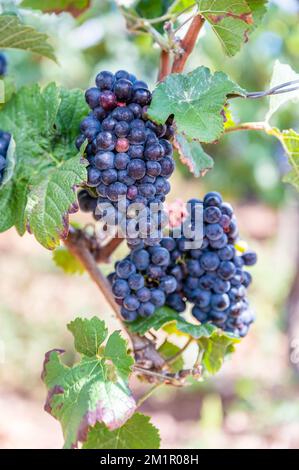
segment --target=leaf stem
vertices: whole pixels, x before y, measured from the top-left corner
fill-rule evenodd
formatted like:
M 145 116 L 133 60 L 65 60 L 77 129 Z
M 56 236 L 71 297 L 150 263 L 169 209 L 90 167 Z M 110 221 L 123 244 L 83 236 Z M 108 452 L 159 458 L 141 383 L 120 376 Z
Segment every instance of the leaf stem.
M 174 363 L 186 350 L 193 341 L 195 339 L 192 337 L 190 337 L 183 347 L 173 356 L 167 360 L 166 361 L 168 365 L 170 365 Z
M 163 385 L 165 385 L 162 383 L 157 383 L 152 387 L 143 395 L 138 399 L 137 403 L 136 408 L 139 408 L 154 392 Z
M 235 126 L 230 127 L 224 130 L 224 133 L 229 133 L 237 131 L 247 130 L 262 131 L 269 133 L 271 132 L 271 127 L 265 122 L 245 122 L 247 123 L 242 123 Z

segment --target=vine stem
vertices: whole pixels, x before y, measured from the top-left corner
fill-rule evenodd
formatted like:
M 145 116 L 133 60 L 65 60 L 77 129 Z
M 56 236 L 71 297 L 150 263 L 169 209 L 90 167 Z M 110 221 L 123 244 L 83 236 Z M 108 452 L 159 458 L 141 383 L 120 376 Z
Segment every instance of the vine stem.
M 158 81 L 162 81 L 167 75 L 169 75 L 171 69 L 170 62 L 170 55 L 169 51 L 163 50 L 162 48 L 160 58 L 160 64 L 158 77 Z
M 139 408 L 156 390 L 164 385 L 163 383 L 159 383 L 157 384 L 156 384 L 152 387 L 143 395 L 138 399 L 137 403 L 136 408 Z
M 125 325 L 121 316 L 119 307 L 115 301 L 109 284 L 105 277 L 102 273 L 97 264 L 95 258 L 87 246 L 86 241 L 80 230 L 76 230 L 71 227 L 68 236 L 64 242 L 67 247 L 82 264 L 92 279 L 99 288 L 113 310 L 116 316 L 123 326 L 132 341 L 132 338 Z M 105 254 L 110 253 L 121 243 L 122 239 L 115 238 L 104 248 Z
M 174 355 L 166 361 L 168 365 L 170 365 L 174 363 L 186 350 L 193 341 L 194 339 L 191 337 L 190 337 L 183 347 Z
M 193 19 L 184 38 L 181 42 L 181 47 L 183 52 L 176 57 L 173 63 L 172 68 L 172 73 L 178 73 L 182 72 L 188 59 L 194 48 L 197 39 L 205 20 L 201 15 L 197 14 Z
M 247 123 L 242 123 L 235 126 L 230 127 L 224 130 L 226 131 L 223 132 L 228 133 L 234 132 L 236 131 L 247 130 L 266 131 L 267 125 L 265 122 L 245 122 Z M 270 131 L 270 126 L 269 129 Z

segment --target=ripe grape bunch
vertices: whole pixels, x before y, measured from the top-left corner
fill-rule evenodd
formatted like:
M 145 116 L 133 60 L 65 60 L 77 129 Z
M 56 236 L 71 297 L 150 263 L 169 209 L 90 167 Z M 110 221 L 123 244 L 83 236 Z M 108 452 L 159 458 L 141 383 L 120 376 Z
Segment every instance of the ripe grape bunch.
M 194 241 L 194 236 L 174 238 L 173 236 L 165 237 L 161 240 L 160 246 L 146 247 L 141 244 L 135 247 L 126 259 L 116 264 L 116 272 L 109 277 L 116 300 L 121 306 L 121 312 L 125 320 L 133 322 L 138 316 L 145 317 L 153 315 L 156 308 L 166 305 L 179 313 L 186 311 L 186 302 L 192 303 L 192 315 L 201 323 L 209 322 L 226 331 L 241 337 L 245 336 L 254 318 L 247 299 L 247 289 L 252 279 L 250 273 L 244 270 L 244 266 L 253 266 L 258 258 L 253 251 L 245 250 L 239 240 L 237 223 L 232 207 L 222 201 L 220 193 L 212 192 L 206 195 L 202 201 L 195 199 L 191 200 L 187 206 L 189 210 L 189 222 L 191 229 L 198 230 L 194 225 L 195 212 L 198 207 L 202 209 L 203 219 L 203 239 L 200 247 L 186 249 L 186 242 Z
M 187 301 L 193 304 L 192 313 L 194 317 L 202 323 L 210 322 L 227 331 L 242 337 L 246 335 L 250 325 L 254 320 L 254 313 L 250 310 L 247 295 L 247 289 L 252 281 L 251 274 L 243 268 L 254 265 L 257 260 L 256 253 L 250 250 L 244 250 L 243 244 L 239 242 L 239 234 L 235 215 L 230 204 L 223 202 L 220 194 L 216 192 L 209 192 L 202 201 L 195 199 L 191 200 L 188 205 L 191 227 L 194 222 L 194 218 L 196 207 L 202 208 L 203 220 L 203 240 L 200 248 L 186 249 L 186 238 L 182 237 L 175 240 L 176 244 L 175 248 L 171 250 L 171 265 L 167 271 L 177 279 L 178 286 L 176 292 L 168 296 L 166 302 L 171 308 L 179 312 L 185 311 Z
M 149 204 L 154 203 L 163 203 L 166 195 L 170 190 L 168 179 L 174 171 L 173 149 L 170 141 L 173 135 L 173 129 L 170 122 L 164 125 L 158 125 L 149 120 L 147 116 L 147 107 L 151 101 L 152 96 L 146 83 L 138 80 L 133 75 L 121 70 L 113 74 L 104 70 L 96 76 L 96 87 L 91 88 L 86 91 L 86 100 L 91 110 L 90 114 L 80 123 L 81 135 L 77 138 L 76 145 L 79 150 L 87 138 L 86 156 L 89 163 L 87 170 L 88 174 L 87 188 L 79 193 L 79 203 L 82 210 L 94 213 L 96 219 L 102 218 L 103 214 L 100 208 L 101 203 L 107 214 L 107 203 L 109 203 L 111 219 L 118 221 L 115 209 L 120 208 L 119 199 L 122 198 L 121 213 L 125 214 L 126 220 L 135 217 L 135 211 L 130 212 L 130 207 L 134 203 L 141 203 L 147 210 L 147 218 L 149 214 Z
M 9 145 L 11 137 L 12 136 L 8 133 L 0 130 L 0 185 L 3 180 L 4 175 L 4 171 L 7 163 L 6 156 L 7 158 L 7 152 Z
M 7 62 L 6 58 L 4 54 L 0 52 L 0 76 L 2 76 L 6 75 L 7 69 Z

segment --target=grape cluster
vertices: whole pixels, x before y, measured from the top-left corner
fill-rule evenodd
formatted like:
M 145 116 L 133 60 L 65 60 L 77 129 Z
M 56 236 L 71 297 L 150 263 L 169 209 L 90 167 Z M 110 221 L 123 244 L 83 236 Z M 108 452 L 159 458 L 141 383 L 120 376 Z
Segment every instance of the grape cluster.
M 108 278 L 112 286 L 112 291 L 118 304 L 121 306 L 121 314 L 126 321 L 134 321 L 138 316 L 147 317 L 153 315 L 156 308 L 161 307 L 165 304 L 167 296 L 177 290 L 178 284 L 174 276 L 167 274 L 167 269 L 170 264 L 170 252 L 166 245 L 170 243 L 175 247 L 175 240 L 164 238 L 159 246 L 146 246 L 141 240 L 138 246 L 132 248 L 130 254 L 123 260 L 115 264 L 115 272 L 109 275 Z M 168 240 L 165 246 L 165 240 Z
M 4 170 L 6 166 L 6 160 L 7 152 L 9 145 L 11 137 L 12 136 L 8 133 L 0 130 L 0 183 L 2 182 L 4 174 Z
M 193 304 L 192 313 L 194 317 L 202 323 L 211 322 L 226 331 L 231 332 L 242 337 L 246 335 L 250 325 L 254 320 L 254 316 L 249 307 L 247 296 L 247 289 L 252 280 L 250 273 L 244 270 L 244 266 L 253 266 L 257 260 L 256 253 L 248 250 L 244 252 L 238 251 L 238 230 L 235 216 L 232 207 L 228 204 L 223 202 L 220 194 L 215 192 L 209 192 L 202 201 L 196 199 L 189 201 L 189 213 L 192 226 L 196 206 L 201 206 L 203 215 L 203 240 L 200 248 L 192 249 L 186 249 L 186 241 L 188 241 L 184 236 L 175 240 L 176 246 L 170 251 L 171 265 L 168 269 L 168 273 L 175 277 L 177 281 L 177 290 L 167 297 L 166 304 L 176 311 L 181 312 L 185 310 L 187 301 Z
M 223 202 L 219 193 L 211 192 L 205 196 L 203 201 L 196 199 L 190 200 L 188 206 L 189 216 L 186 223 L 195 231 L 199 228 L 194 226 L 196 210 L 200 207 L 203 219 L 203 239 L 200 247 L 192 248 L 186 246 L 186 242 L 194 241 L 194 236 L 181 235 L 178 239 L 171 235 L 162 239 L 158 246 L 148 247 L 141 241 L 134 247 L 130 246 L 130 254 L 122 261 L 116 263 L 115 272 L 109 276 L 114 296 L 120 305 L 123 318 L 128 321 L 134 321 L 138 316 L 145 317 L 153 315 L 156 308 L 166 305 L 180 313 L 185 312 L 187 302 L 192 303 L 192 315 L 202 323 L 210 322 L 218 327 L 241 337 L 245 336 L 254 318 L 247 299 L 247 289 L 252 279 L 250 274 L 243 267 L 255 265 L 257 258 L 253 251 L 243 251 L 242 243 L 238 242 L 239 237 L 235 215 L 231 206 Z
M 0 52 L 0 76 L 2 76 L 6 75 L 7 69 L 7 62 L 6 58 L 4 54 Z
M 146 84 L 127 72 L 121 70 L 115 74 L 105 71 L 98 74 L 96 78 L 96 87 L 91 88 L 86 91 L 86 100 L 91 110 L 90 114 L 80 123 L 81 135 L 77 138 L 76 145 L 79 150 L 87 139 L 86 157 L 89 162 L 87 188 L 79 194 L 79 203 L 82 210 L 94 213 L 96 219 L 107 218 L 119 223 L 119 211 L 126 220 L 136 218 L 136 212 L 130 209 L 136 202 L 146 207 L 146 215 L 149 224 L 149 207 L 151 203 L 163 204 L 166 195 L 170 190 L 168 179 L 174 171 L 173 149 L 170 141 L 173 136 L 173 129 L 170 122 L 164 125 L 158 125 L 149 120 L 147 116 L 147 107 L 150 103 L 152 96 Z

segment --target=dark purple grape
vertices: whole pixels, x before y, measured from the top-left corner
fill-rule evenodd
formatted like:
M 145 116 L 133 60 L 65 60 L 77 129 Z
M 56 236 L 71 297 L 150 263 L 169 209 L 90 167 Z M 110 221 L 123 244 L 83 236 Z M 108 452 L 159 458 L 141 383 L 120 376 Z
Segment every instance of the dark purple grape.
M 139 159 L 135 159 L 131 161 L 130 162 L 127 167 L 127 171 L 129 176 L 130 176 L 136 180 L 138 180 L 145 176 L 146 170 L 145 162 Z
M 125 170 L 130 160 L 129 155 L 126 153 L 118 153 L 115 155 L 114 162 L 115 168 L 118 170 Z
M 128 152 L 128 154 L 132 159 L 136 158 L 141 159 L 143 158 L 144 149 L 142 145 L 130 145 Z
M 112 290 L 112 291 L 115 297 L 118 298 L 124 299 L 130 293 L 130 289 L 127 281 L 123 279 L 118 279 L 113 283 Z
M 127 137 L 129 133 L 130 129 L 130 126 L 128 122 L 124 121 L 121 121 L 116 124 L 114 131 L 117 137 Z
M 146 302 L 150 300 L 151 298 L 151 290 L 146 287 L 142 287 L 144 288 L 139 289 L 136 293 L 138 299 L 142 302 Z
M 257 260 L 257 256 L 255 252 L 251 251 L 246 251 L 242 256 L 243 261 L 246 266 L 252 266 L 256 264 Z
M 160 175 L 161 173 L 161 165 L 159 162 L 155 161 L 147 161 L 146 164 L 146 173 L 151 176 L 156 177 Z
M 100 105 L 100 99 L 101 93 L 99 89 L 94 87 L 87 90 L 85 94 L 85 98 L 87 103 L 90 107 L 91 109 L 95 109 L 96 107 Z
M 116 182 L 118 177 L 117 171 L 113 169 L 109 169 L 102 171 L 101 178 L 103 183 L 107 185 L 109 185 Z
M 94 163 L 97 169 L 101 170 L 105 170 L 114 168 L 114 161 L 115 157 L 113 152 L 109 151 L 105 151 L 107 152 L 98 152 L 95 156 Z
M 138 310 L 138 314 L 142 317 L 148 317 L 154 314 L 155 310 L 155 307 L 153 303 L 149 302 L 143 302 L 145 303 L 141 303 L 139 308 Z
M 139 89 L 134 90 L 134 92 L 132 100 L 136 103 L 143 107 L 151 103 L 151 94 L 149 90 L 143 88 L 139 88 Z
M 114 92 L 116 96 L 119 101 L 123 101 L 125 102 L 130 100 L 132 96 L 133 90 L 133 86 L 131 81 L 125 78 L 122 78 L 117 80 L 114 86 Z
M 97 187 L 101 180 L 101 172 L 97 169 L 90 166 L 87 169 L 88 178 L 87 181 L 88 186 L 93 187 Z
M 175 168 L 175 164 L 173 159 L 168 157 L 163 157 L 159 162 L 161 166 L 161 176 L 168 178 L 171 176 Z
M 108 71 L 102 71 L 96 76 L 96 80 L 95 80 L 97 87 L 101 90 L 112 90 L 115 80 L 114 74 Z
M 107 193 L 107 197 L 113 202 L 117 202 L 119 198 L 120 198 L 126 195 L 127 191 L 127 186 L 124 184 L 120 182 L 116 181 L 108 186 Z
M 96 141 L 97 151 L 106 150 L 112 151 L 115 147 L 116 141 L 115 137 L 111 132 L 105 131 L 104 132 L 100 132 L 97 136 Z

